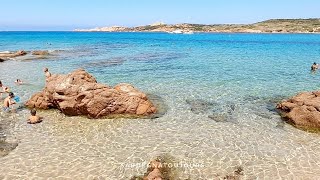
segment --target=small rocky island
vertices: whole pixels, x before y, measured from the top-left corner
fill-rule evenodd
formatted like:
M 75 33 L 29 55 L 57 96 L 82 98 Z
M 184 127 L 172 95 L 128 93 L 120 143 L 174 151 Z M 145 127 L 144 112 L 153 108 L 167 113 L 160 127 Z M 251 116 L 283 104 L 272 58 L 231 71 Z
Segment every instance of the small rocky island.
M 141 92 L 129 84 L 118 84 L 113 88 L 103 84 L 97 83 L 97 80 L 83 69 L 79 69 L 66 75 L 62 74 L 55 74 L 46 78 L 46 83 L 45 87 L 42 91 L 35 94 L 26 102 L 26 106 L 30 108 L 46 109 L 53 108 L 58 109 L 63 113 L 70 116 L 83 115 L 87 116 L 90 118 L 97 118 L 107 116 L 121 115 L 140 116 L 147 116 L 156 113 L 157 109 L 148 98 L 145 94 Z
M 313 92 L 304 92 L 297 95 L 287 100 L 282 101 L 282 102 L 277 104 L 277 108 L 282 116 L 287 121 L 295 126 L 306 130 L 315 131 L 319 132 L 320 130 L 320 91 L 317 91 Z

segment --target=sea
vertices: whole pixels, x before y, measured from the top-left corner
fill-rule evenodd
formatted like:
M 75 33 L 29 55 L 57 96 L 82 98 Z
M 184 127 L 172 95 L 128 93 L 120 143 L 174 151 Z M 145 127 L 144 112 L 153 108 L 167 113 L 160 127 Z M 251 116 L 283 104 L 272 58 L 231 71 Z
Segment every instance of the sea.
M 4 140 L 2 150 L 7 152 L 0 156 L 0 179 L 130 179 L 136 176 L 142 176 L 147 172 L 148 164 L 153 158 L 161 159 L 170 170 L 170 179 L 219 179 L 237 177 L 241 179 L 320 179 L 320 134 L 307 132 L 296 128 L 282 120 L 275 107 L 278 102 L 304 91 L 315 91 L 320 89 L 320 72 L 309 72 L 313 62 L 320 63 L 320 34 L 257 34 L 235 33 L 205 33 L 183 34 L 127 32 L 119 33 L 95 32 L 0 32 L 0 52 L 23 50 L 27 51 L 40 50 L 48 50 L 51 55 L 39 58 L 29 55 L 0 63 L 0 79 L 4 85 L 9 87 L 20 99 L 15 113 L 0 113 L 0 134 Z M 119 83 L 129 83 L 138 89 L 146 93 L 162 112 L 152 118 L 113 118 L 89 119 L 85 117 L 73 117 L 65 116 L 57 110 L 41 110 L 37 113 L 44 118 L 42 123 L 31 125 L 26 122 L 29 112 L 23 105 L 33 94 L 43 89 L 45 84 L 43 67 L 48 67 L 51 74 L 66 74 L 80 68 L 84 69 L 95 77 L 99 83 L 115 86 Z M 13 82 L 19 78 L 25 83 L 18 86 Z

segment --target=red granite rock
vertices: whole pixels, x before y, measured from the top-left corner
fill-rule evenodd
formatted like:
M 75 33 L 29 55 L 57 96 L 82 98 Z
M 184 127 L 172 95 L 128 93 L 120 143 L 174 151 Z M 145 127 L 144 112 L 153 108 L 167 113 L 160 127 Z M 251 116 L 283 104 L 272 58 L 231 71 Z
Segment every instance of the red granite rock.
M 98 83 L 94 77 L 82 69 L 79 69 L 67 75 L 54 74 L 46 79 L 46 85 L 42 92 L 37 93 L 30 98 L 26 103 L 26 106 L 30 108 L 35 108 L 44 109 L 55 108 L 67 115 L 87 115 L 88 117 L 95 118 L 111 115 L 123 114 L 128 115 L 151 115 L 157 111 L 156 107 L 149 101 L 146 95 L 129 84 L 119 84 L 113 88 L 103 84 Z
M 315 91 L 317 92 L 304 92 L 297 95 L 287 100 L 283 101 L 277 105 L 277 109 L 281 112 L 282 116 L 287 119 L 296 126 L 308 128 L 320 128 L 320 91 Z

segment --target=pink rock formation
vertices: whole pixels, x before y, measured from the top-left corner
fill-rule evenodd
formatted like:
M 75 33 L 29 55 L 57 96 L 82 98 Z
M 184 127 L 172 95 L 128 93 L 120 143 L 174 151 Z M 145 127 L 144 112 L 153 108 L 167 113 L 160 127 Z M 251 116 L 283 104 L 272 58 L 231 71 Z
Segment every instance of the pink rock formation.
M 280 110 L 281 114 L 292 123 L 297 126 L 299 127 L 310 128 L 320 128 L 320 91 L 315 91 L 317 92 L 304 92 L 297 95 L 289 99 L 282 102 L 277 105 L 277 109 Z
M 98 83 L 95 78 L 82 69 L 79 69 L 67 75 L 60 75 L 56 74 L 52 75 L 46 79 L 46 85 L 43 91 L 35 94 L 26 102 L 26 106 L 30 108 L 37 108 L 42 109 L 57 108 L 67 115 L 86 115 L 92 118 L 96 118 L 104 116 L 121 114 L 128 115 L 151 115 L 157 111 L 155 106 L 150 102 L 145 94 L 136 89 L 131 84 L 119 84 L 112 88 L 106 85 Z

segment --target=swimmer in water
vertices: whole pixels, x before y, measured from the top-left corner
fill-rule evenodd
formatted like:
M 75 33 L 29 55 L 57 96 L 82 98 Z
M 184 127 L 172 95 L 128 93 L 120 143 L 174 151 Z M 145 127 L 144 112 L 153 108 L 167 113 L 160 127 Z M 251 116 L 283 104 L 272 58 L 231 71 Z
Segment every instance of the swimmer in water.
M 319 67 L 319 65 L 315 62 L 314 62 L 311 67 L 311 71 L 316 71 Z
M 18 78 L 15 82 L 15 84 L 20 85 L 24 83 L 19 79 Z
M 33 108 L 30 112 L 31 115 L 29 117 L 27 121 L 27 123 L 32 124 L 34 124 L 42 122 L 42 118 L 37 115 L 36 114 L 36 110 L 34 109 Z

